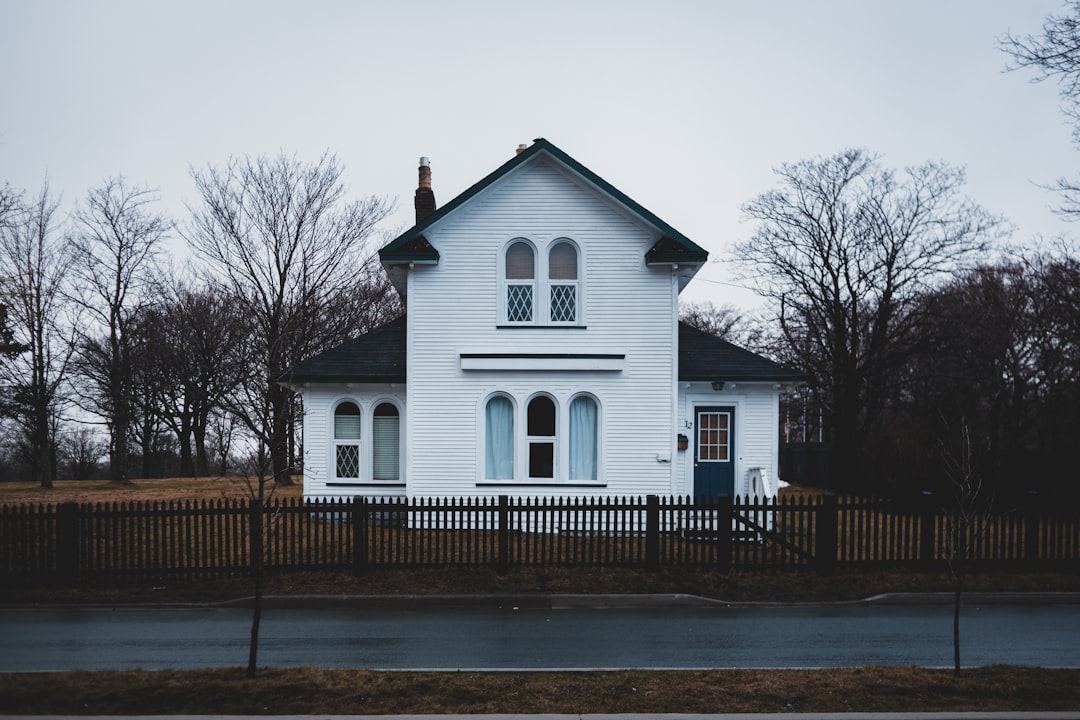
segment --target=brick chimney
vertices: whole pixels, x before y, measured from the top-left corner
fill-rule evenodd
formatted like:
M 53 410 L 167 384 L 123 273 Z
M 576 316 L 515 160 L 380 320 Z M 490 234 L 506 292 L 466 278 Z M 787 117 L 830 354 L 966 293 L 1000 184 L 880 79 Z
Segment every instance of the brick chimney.
M 419 181 L 414 200 L 416 224 L 419 224 L 436 211 L 436 203 L 431 184 L 431 171 L 429 159 L 422 156 L 419 161 Z

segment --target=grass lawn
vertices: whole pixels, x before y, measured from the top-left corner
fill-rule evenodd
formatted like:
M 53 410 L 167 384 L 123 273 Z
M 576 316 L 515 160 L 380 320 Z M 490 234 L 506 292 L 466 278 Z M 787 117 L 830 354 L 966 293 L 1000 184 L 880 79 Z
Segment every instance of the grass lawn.
M 965 669 L 958 678 L 950 671 L 903 667 L 875 667 L 829 670 L 747 670 L 563 673 L 428 673 L 266 668 L 249 680 L 240 668 L 213 670 L 0 674 L 0 712 L 11 714 L 324 714 L 429 713 L 802 712 L 1080 710 L 1080 671 L 1003 667 Z M 379 571 L 361 577 L 327 573 L 284 574 L 268 578 L 269 594 L 371 595 L 469 593 L 688 593 L 723 599 L 798 602 L 856 599 L 886 592 L 949 591 L 949 575 L 907 572 L 841 572 L 825 577 L 809 573 L 751 573 L 669 569 L 660 571 L 542 568 L 514 570 L 501 576 L 488 569 Z M 119 486 L 109 483 L 59 483 L 51 491 L 17 483 L 0 483 L 0 504 L 195 499 L 247 496 L 245 484 L 229 479 L 141 480 Z M 250 581 L 236 580 L 145 586 L 82 588 L 0 587 L 0 603 L 87 602 L 217 601 L 251 595 Z M 1080 591 L 1078 574 L 992 573 L 971 576 L 966 588 L 981 591 Z M 281 489 L 279 496 L 297 496 L 299 487 Z

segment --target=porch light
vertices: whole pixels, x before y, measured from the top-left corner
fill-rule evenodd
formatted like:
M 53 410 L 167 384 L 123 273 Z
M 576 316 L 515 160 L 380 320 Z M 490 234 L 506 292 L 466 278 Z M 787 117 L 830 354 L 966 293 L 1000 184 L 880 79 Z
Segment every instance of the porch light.
M 715 381 L 711 383 L 713 391 L 721 391 L 724 389 L 725 383 L 724 381 Z

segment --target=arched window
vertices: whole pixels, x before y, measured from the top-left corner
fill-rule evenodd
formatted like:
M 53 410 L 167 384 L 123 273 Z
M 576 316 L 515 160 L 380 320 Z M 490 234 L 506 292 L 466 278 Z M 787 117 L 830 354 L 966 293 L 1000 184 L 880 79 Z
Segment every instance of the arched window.
M 347 401 L 339 404 L 336 408 L 334 414 L 335 474 L 336 478 L 345 478 L 352 479 L 359 478 L 360 462 L 361 416 L 359 407 L 355 403 Z
M 377 481 L 400 481 L 400 418 L 398 409 L 392 403 L 384 402 L 375 407 L 372 429 L 372 461 L 373 465 L 372 480 Z
M 490 398 L 485 407 L 485 480 L 510 480 L 514 478 L 514 411 L 513 404 L 509 398 L 500 395 Z
M 556 438 L 556 409 L 552 398 L 542 395 L 536 397 L 529 402 L 527 416 L 528 476 L 532 478 L 555 478 Z
M 598 410 L 596 401 L 591 397 L 583 395 L 575 398 L 571 403 L 569 409 L 569 480 L 596 480 L 598 476 Z
M 548 255 L 549 305 L 549 320 L 554 323 L 575 323 L 578 318 L 578 301 L 579 289 L 577 248 L 569 242 L 562 241 L 554 244 L 551 248 Z
M 507 322 L 518 323 L 534 322 L 534 314 L 536 270 L 535 253 L 531 245 L 523 241 L 516 241 L 506 249 L 504 270 L 505 286 L 505 310 Z

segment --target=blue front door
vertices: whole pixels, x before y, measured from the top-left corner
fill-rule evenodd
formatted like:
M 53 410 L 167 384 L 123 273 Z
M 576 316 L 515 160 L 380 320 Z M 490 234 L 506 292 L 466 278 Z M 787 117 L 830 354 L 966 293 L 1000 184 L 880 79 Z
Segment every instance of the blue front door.
M 734 421 L 734 407 L 697 407 L 696 412 L 696 436 L 694 466 L 694 499 L 708 501 L 722 495 L 730 496 L 734 494 Z

